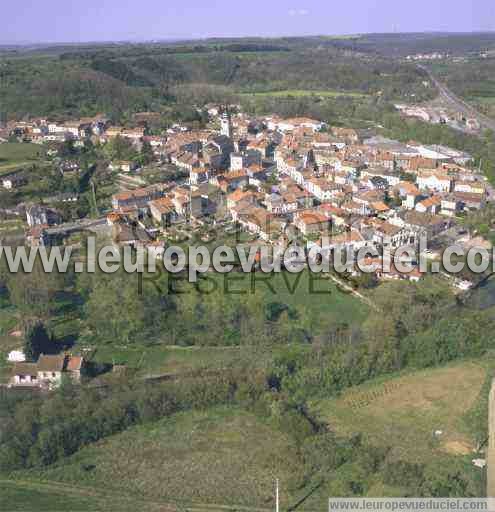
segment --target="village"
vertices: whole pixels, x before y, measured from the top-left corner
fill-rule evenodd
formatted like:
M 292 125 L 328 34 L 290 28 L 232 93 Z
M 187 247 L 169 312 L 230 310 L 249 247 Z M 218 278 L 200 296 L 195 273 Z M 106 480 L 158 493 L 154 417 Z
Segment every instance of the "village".
M 371 509 L 408 506 L 476 505 L 484 509 L 495 490 L 495 130 L 495 34 L 486 29 L 490 6 L 449 3 L 449 9 L 420 3 L 411 10 L 364 0 L 351 7 L 318 2 L 302 5 L 252 4 L 241 10 L 231 3 L 146 2 L 116 6 L 107 1 L 58 6 L 56 1 L 23 8 L 8 5 L 0 52 L 0 497 L 1 510 L 47 511 L 224 510 L 313 512 L 356 505 Z
M 479 236 L 471 236 L 457 221 L 468 212 L 483 209 L 493 198 L 493 191 L 486 178 L 474 167 L 471 155 L 440 145 L 423 145 L 413 141 L 402 143 L 375 135 L 371 131 L 328 126 L 318 120 L 306 118 L 251 117 L 239 111 L 239 106 L 207 105 L 209 120 L 208 128 L 199 130 L 176 125 L 161 136 L 149 136 L 144 125 L 127 128 L 112 126 L 102 117 L 56 124 L 43 120 L 13 123 L 4 130 L 26 142 L 41 144 L 71 140 L 76 146 L 84 146 L 86 140 L 103 146 L 116 138 L 125 139 L 139 150 L 147 143 L 152 149 L 152 167 L 171 166 L 181 172 L 181 179 L 165 179 L 148 185 L 137 162 L 131 161 L 110 161 L 107 167 L 119 176 L 119 190 L 113 194 L 107 210 L 97 219 L 77 219 L 67 225 L 56 209 L 42 203 L 26 205 L 24 212 L 27 223 L 26 242 L 33 246 L 64 243 L 64 238 L 77 231 L 106 232 L 116 246 L 144 247 L 158 258 L 162 257 L 167 245 L 181 237 L 191 238 L 195 231 L 203 233 L 206 225 L 226 237 L 237 228 L 245 232 L 251 242 L 286 247 L 289 241 L 294 241 L 308 249 L 327 235 L 328 248 L 349 247 L 356 251 L 365 246 L 391 251 L 405 245 L 416 247 L 421 234 L 428 236 L 428 255 L 433 258 L 441 253 L 442 241 L 469 247 L 491 247 L 490 243 Z M 5 189 L 14 190 L 29 181 L 29 175 L 21 170 L 3 176 L 1 183 Z M 404 275 L 393 268 L 389 274 L 377 273 L 379 279 L 421 279 L 419 271 Z M 65 167 L 78 167 L 76 162 L 64 162 Z M 77 201 L 76 196 L 65 199 Z

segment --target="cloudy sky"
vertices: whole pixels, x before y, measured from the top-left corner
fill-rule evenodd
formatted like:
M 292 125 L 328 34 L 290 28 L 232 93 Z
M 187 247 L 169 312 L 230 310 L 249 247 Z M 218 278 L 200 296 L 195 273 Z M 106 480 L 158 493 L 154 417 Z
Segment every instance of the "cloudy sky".
M 0 42 L 63 42 L 164 39 L 177 38 L 198 38 L 214 36 L 264 36 L 326 34 L 350 34 L 370 32 L 453 31 L 478 31 L 495 30 L 495 0 L 309 0 L 251 0 L 244 2 L 233 0 L 144 0 L 127 2 L 122 0 L 60 0 L 11 2 L 7 0 L 0 0 L 0 17 L 3 21 L 0 31 Z

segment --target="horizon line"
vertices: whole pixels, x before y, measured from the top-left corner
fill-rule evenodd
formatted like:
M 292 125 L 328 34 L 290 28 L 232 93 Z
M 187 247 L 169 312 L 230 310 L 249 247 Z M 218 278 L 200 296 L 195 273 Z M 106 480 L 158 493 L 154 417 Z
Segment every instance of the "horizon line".
M 486 34 L 495 35 L 495 30 L 450 31 L 436 30 L 425 30 L 423 31 L 373 32 L 367 32 L 332 34 L 278 35 L 238 35 L 234 36 L 224 35 L 215 36 L 211 35 L 196 37 L 170 37 L 143 39 L 139 38 L 98 40 L 70 41 L 22 41 L 18 42 L 12 41 L 0 41 L 0 47 L 23 47 L 36 46 L 40 47 L 53 46 L 63 46 L 67 45 L 74 46 L 80 45 L 129 44 L 153 44 L 197 41 L 222 40 L 262 39 L 269 40 L 286 39 L 309 38 L 335 38 L 350 37 L 359 38 L 364 36 L 379 35 L 411 35 L 415 34 L 434 35 L 467 35 Z

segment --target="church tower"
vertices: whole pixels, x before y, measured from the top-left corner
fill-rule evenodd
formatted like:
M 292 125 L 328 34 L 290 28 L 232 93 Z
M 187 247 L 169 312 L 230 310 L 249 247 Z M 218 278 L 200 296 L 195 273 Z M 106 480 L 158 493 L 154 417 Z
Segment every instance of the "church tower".
M 228 111 L 226 111 L 222 114 L 221 119 L 221 134 L 230 138 L 234 137 L 233 136 L 233 132 L 231 119 L 230 115 Z

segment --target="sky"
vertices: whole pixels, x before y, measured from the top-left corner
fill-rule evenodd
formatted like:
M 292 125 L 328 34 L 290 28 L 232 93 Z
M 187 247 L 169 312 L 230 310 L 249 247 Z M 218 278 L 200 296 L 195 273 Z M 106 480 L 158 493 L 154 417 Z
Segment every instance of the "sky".
M 191 39 L 211 37 L 259 36 L 333 35 L 378 32 L 412 32 L 435 31 L 464 32 L 495 30 L 495 0 L 247 0 L 242 2 L 234 0 L 66 0 L 24 0 L 20 2 L 0 0 L 0 43 L 68 42 L 173 39 Z

